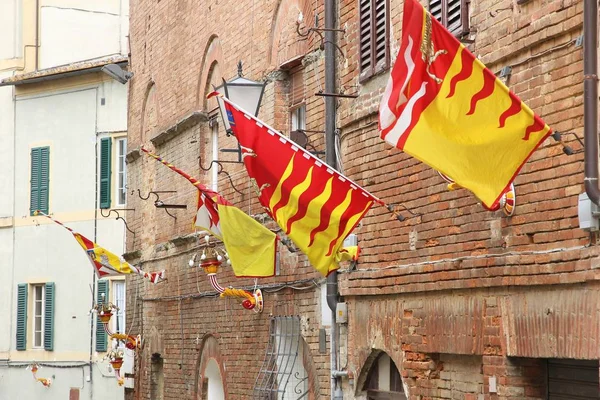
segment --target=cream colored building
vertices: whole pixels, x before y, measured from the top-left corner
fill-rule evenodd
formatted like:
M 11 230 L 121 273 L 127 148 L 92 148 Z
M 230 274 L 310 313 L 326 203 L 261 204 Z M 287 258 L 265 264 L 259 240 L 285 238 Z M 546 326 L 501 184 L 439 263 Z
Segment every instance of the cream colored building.
M 98 281 L 86 255 L 69 232 L 44 217 L 31 215 L 35 209 L 40 209 L 118 255 L 124 252 L 125 227 L 113 211 L 107 218 L 109 210 L 127 208 L 127 194 L 125 157 L 127 150 L 127 84 L 120 83 L 100 71 L 105 64 L 116 64 L 125 70 L 128 59 L 128 0 L 5 0 L 0 3 L 0 166 L 0 275 L 0 400 L 67 399 L 123 399 L 125 389 L 119 386 L 103 350 L 110 348 L 90 311 L 100 291 L 107 292 L 109 300 L 123 306 L 121 315 L 111 321 L 115 330 L 125 331 L 125 280 L 118 279 Z M 51 379 L 51 386 L 45 387 L 37 378 Z M 129 359 L 121 372 L 130 371 L 132 363 Z M 40 365 L 35 377 L 30 367 L 34 364 Z

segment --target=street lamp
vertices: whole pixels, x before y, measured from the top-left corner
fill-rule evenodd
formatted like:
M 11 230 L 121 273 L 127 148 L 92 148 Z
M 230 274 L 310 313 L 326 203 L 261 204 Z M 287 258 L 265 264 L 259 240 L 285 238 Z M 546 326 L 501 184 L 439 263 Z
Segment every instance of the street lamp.
M 214 89 L 226 97 L 234 103 L 238 105 L 243 109 L 254 116 L 258 115 L 259 110 L 266 83 L 257 82 L 243 77 L 242 67 L 242 63 L 240 60 L 237 65 L 238 69 L 238 76 L 228 81 L 223 80 L 223 84 Z M 226 116 L 225 103 L 219 98 L 217 98 L 218 103 L 225 129 L 228 135 L 231 135 L 232 133 L 228 118 Z

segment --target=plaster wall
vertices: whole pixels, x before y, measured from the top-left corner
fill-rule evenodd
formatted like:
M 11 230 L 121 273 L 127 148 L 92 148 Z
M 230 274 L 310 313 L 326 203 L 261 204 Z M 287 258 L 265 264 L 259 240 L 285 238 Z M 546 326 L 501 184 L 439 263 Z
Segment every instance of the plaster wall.
M 94 272 L 85 254 L 69 232 L 43 217 L 30 217 L 29 212 L 31 147 L 50 145 L 50 180 L 49 211 L 60 221 L 117 254 L 123 254 L 124 234 L 123 223 L 96 213 L 96 143 L 99 138 L 126 132 L 126 88 L 94 75 L 83 79 L 58 81 L 42 85 L 44 90 L 37 88 L 19 89 L 15 104 L 15 145 L 14 174 L 16 183 L 14 192 L 15 208 L 5 206 L 10 216 L 15 215 L 14 226 L 0 228 L 0 251 L 8 262 L 9 279 L 0 284 L 0 293 L 6 293 L 0 302 L 0 317 L 9 323 L 0 327 L 0 359 L 6 359 L 8 367 L 0 365 L 0 400 L 17 398 L 30 399 L 65 399 L 72 388 L 79 388 L 81 399 L 115 399 L 123 396 L 123 388 L 119 387 L 107 361 L 92 348 L 91 356 L 93 363 L 91 379 L 88 365 L 80 367 L 81 363 L 89 363 L 91 317 L 88 313 L 92 305 L 91 287 L 94 281 Z M 32 349 L 31 319 L 28 325 L 27 351 L 15 351 L 16 294 L 14 289 L 18 283 L 40 283 L 55 282 L 55 299 L 54 350 Z M 33 362 L 68 365 L 69 369 L 48 365 L 38 372 L 38 377 L 52 377 L 54 382 L 49 390 L 33 380 L 31 371 L 18 367 Z M 14 255 L 14 277 L 12 259 Z
M 22 38 L 21 33 L 22 22 L 21 18 L 22 6 L 20 0 L 7 0 L 2 2 L 2 13 L 0 13 L 0 35 L 3 39 L 0 43 L 0 59 L 10 59 L 18 57 L 21 53 Z
M 99 1 L 67 0 L 42 1 L 40 8 L 40 61 L 39 68 L 43 69 L 74 62 L 100 58 L 111 55 L 127 54 L 128 14 L 128 1 L 114 0 L 103 2 Z

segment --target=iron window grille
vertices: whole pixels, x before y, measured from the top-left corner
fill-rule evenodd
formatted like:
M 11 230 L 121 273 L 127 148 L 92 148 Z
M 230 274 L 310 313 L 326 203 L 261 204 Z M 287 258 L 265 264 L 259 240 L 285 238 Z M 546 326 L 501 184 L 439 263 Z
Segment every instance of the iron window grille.
M 308 375 L 303 364 L 303 351 L 299 316 L 286 316 L 282 317 L 272 317 L 270 323 L 269 341 L 267 347 L 264 360 L 255 382 L 252 399 L 271 400 L 297 400 L 308 398 L 309 391 L 308 382 Z

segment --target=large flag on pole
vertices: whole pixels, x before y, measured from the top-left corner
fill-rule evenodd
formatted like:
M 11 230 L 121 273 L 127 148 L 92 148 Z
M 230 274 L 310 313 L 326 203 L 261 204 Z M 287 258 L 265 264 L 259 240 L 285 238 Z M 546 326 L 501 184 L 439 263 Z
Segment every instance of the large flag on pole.
M 338 262 L 357 255 L 343 248 L 343 241 L 375 202 L 380 201 L 349 179 L 333 169 L 275 130 L 239 108 L 227 99 L 223 98 L 231 127 L 241 146 L 244 163 L 261 203 L 296 246 L 306 254 L 313 267 L 325 276 L 339 268 Z
M 157 283 L 165 279 L 165 271 L 155 272 L 146 272 L 128 263 L 118 256 L 95 243 L 80 233 L 76 232 L 59 221 L 40 211 L 35 212 L 44 216 L 61 226 L 70 232 L 85 252 L 96 272 L 98 278 L 102 278 L 110 276 L 135 273 L 147 279 L 153 283 Z
M 549 127 L 537 116 L 464 46 L 450 33 L 416 0 L 405 0 L 403 18 L 401 47 L 380 105 L 379 124 L 382 139 L 445 174 L 459 185 L 470 190 L 490 209 L 497 209 L 499 201 L 531 154 L 551 132 Z
M 234 272 L 237 277 L 267 277 L 275 275 L 277 235 L 238 208 L 232 205 L 218 193 L 209 189 L 187 173 L 148 150 L 141 148 L 148 155 L 187 179 L 198 189 L 198 209 L 195 219 L 195 226 L 210 233 L 224 243 Z

